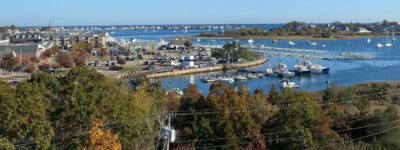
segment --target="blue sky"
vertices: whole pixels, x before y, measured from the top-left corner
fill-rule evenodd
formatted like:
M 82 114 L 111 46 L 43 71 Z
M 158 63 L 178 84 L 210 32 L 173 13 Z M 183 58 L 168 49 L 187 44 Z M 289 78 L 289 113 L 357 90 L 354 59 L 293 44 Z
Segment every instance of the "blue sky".
M 321 23 L 337 21 L 348 22 L 372 22 L 381 21 L 385 19 L 393 21 L 400 21 L 400 0 L 283 0 L 2 0 L 0 10 L 0 26 L 15 24 L 19 26 L 33 26 L 48 25 L 51 21 L 53 25 L 105 25 L 128 24 L 185 24 L 232 23 L 244 24 L 257 23 L 283 23 L 294 20 L 317 23 Z

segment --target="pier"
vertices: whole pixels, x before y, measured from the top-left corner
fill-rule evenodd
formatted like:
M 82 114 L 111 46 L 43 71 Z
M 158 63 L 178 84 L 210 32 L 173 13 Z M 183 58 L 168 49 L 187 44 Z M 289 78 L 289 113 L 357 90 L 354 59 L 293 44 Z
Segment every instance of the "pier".
M 286 57 L 301 58 L 313 60 L 340 60 L 370 60 L 375 58 L 372 56 L 367 55 L 348 52 L 333 52 L 325 50 L 316 50 L 306 49 L 290 48 L 270 47 L 263 47 L 265 48 L 257 49 L 251 49 L 254 51 L 258 52 L 262 52 L 268 55 L 273 56 L 281 56 Z

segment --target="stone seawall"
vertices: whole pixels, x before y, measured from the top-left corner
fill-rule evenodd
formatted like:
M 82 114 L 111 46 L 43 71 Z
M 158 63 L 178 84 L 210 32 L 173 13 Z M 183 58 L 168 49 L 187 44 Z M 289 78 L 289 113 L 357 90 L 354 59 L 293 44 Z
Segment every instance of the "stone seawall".
M 219 71 L 226 70 L 241 69 L 239 68 L 251 67 L 263 64 L 266 62 L 266 58 L 262 58 L 257 60 L 249 62 L 238 64 L 222 65 L 218 65 L 210 67 L 200 68 L 195 68 L 183 70 L 181 70 L 169 72 L 156 73 L 148 74 L 147 73 L 146 78 L 159 78 L 175 76 L 190 74 L 201 73 Z

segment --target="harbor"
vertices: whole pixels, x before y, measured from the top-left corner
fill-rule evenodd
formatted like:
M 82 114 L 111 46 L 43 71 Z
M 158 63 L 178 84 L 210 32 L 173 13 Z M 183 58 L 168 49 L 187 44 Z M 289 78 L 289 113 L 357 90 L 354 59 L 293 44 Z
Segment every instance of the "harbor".
M 273 85 L 282 89 L 282 80 L 286 79 L 295 84 L 296 89 L 300 91 L 316 91 L 324 89 L 330 86 L 345 86 L 362 83 L 381 81 L 400 80 L 399 76 L 395 74 L 384 74 L 381 72 L 396 72 L 400 73 L 396 67 L 400 67 L 400 52 L 397 48 L 400 43 L 394 42 L 392 47 L 377 48 L 374 44 L 385 40 L 381 38 L 372 38 L 369 43 L 367 38 L 357 39 L 330 41 L 316 41 L 318 45 L 312 45 L 305 40 L 300 41 L 296 41 L 296 45 L 290 46 L 287 41 L 279 41 L 273 44 L 273 40 L 256 40 L 250 45 L 247 40 L 238 40 L 241 44 L 249 47 L 253 47 L 252 50 L 263 55 L 268 61 L 264 64 L 256 67 L 246 68 L 236 70 L 194 74 L 156 79 L 155 82 L 161 82 L 162 86 L 166 88 L 178 88 L 183 89 L 189 84 L 196 84 L 202 92 L 202 94 L 207 94 L 211 83 L 216 81 L 227 83 L 229 86 L 239 88 L 243 86 L 247 86 L 251 92 L 257 89 L 261 89 L 267 93 Z M 294 67 L 298 64 L 305 61 L 309 61 L 329 68 L 329 73 L 303 75 L 295 74 L 294 77 L 284 77 L 283 72 L 280 74 L 268 74 L 268 70 L 273 68 L 282 63 L 288 67 L 288 71 L 294 71 Z M 224 43 L 232 41 L 232 39 L 225 39 L 205 40 L 203 39 L 194 44 L 206 46 L 219 47 Z M 210 79 L 211 82 L 205 82 L 205 79 Z

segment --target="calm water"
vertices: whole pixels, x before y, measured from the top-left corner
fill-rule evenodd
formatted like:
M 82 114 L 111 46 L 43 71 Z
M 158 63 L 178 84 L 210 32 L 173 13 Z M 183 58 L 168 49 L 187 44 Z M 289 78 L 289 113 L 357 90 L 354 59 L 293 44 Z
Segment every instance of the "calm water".
M 385 44 L 384 38 L 374 38 L 370 44 L 367 43 L 367 38 L 364 39 L 341 40 L 333 41 L 315 41 L 319 44 L 316 46 L 312 46 L 303 41 L 295 41 L 296 45 L 292 47 L 288 45 L 288 41 L 279 41 L 279 43 L 273 45 L 271 40 L 254 40 L 253 45 L 261 45 L 277 47 L 283 47 L 321 50 L 331 52 L 349 52 L 374 56 L 375 60 L 345 61 L 328 61 L 318 60 L 313 62 L 321 64 L 330 68 L 330 74 L 305 76 L 297 77 L 290 79 L 301 86 L 300 90 L 309 91 L 318 91 L 326 88 L 328 80 L 339 86 L 345 86 L 363 83 L 381 81 L 400 80 L 400 41 L 392 42 L 393 46 L 389 48 L 385 47 L 376 49 L 375 45 L 379 42 Z M 219 72 L 200 74 L 188 75 L 158 79 L 162 84 L 163 87 L 169 89 L 174 88 L 178 88 L 182 89 L 186 88 L 188 84 L 196 84 L 203 94 L 208 94 L 210 84 L 201 82 L 201 79 L 207 77 L 230 76 L 235 74 L 235 70 L 228 72 Z M 151 33 L 140 31 L 134 31 L 116 32 L 111 35 L 118 38 L 125 37 L 133 37 L 142 40 L 158 40 L 161 38 L 180 36 L 190 33 L 190 35 L 196 35 L 204 31 L 189 31 L 188 33 L 167 31 L 158 31 Z M 247 86 L 252 92 L 256 89 L 261 89 L 268 93 L 272 85 L 279 87 L 279 82 L 280 78 L 276 77 L 266 77 L 259 79 L 253 79 L 246 81 L 239 81 L 228 85 L 232 87 L 236 87 Z M 275 66 L 276 62 L 286 63 L 290 69 L 295 64 L 303 59 L 298 58 L 278 57 L 268 57 L 267 55 L 269 62 L 261 66 L 248 69 L 257 70 L 264 70 L 271 66 Z M 214 40 L 195 40 L 193 44 L 200 45 L 205 45 L 220 46 L 227 42 L 231 42 L 233 39 L 216 39 Z M 244 45 L 249 45 L 248 40 L 240 40 L 239 42 Z M 263 29 L 275 27 L 271 25 Z M 400 36 L 396 38 L 400 40 Z M 325 49 L 322 45 L 326 45 Z
M 117 39 L 129 40 L 133 38 L 137 39 L 140 41 L 157 41 L 163 38 L 164 40 L 168 40 L 168 38 L 175 37 L 195 36 L 200 34 L 204 32 L 205 33 L 218 33 L 223 31 L 221 30 L 189 30 L 186 32 L 182 30 L 175 30 L 177 31 L 169 30 L 154 30 L 156 31 L 150 30 L 131 30 L 127 31 L 121 30 L 116 30 L 118 31 L 113 31 L 109 32 L 111 36 L 116 38 Z M 229 26 L 231 26 L 234 28 L 239 28 L 243 27 L 250 28 L 262 28 L 260 29 L 268 30 L 282 26 L 282 24 L 268 24 L 264 25 L 260 24 L 249 24 L 241 25 L 237 24 L 233 24 Z

